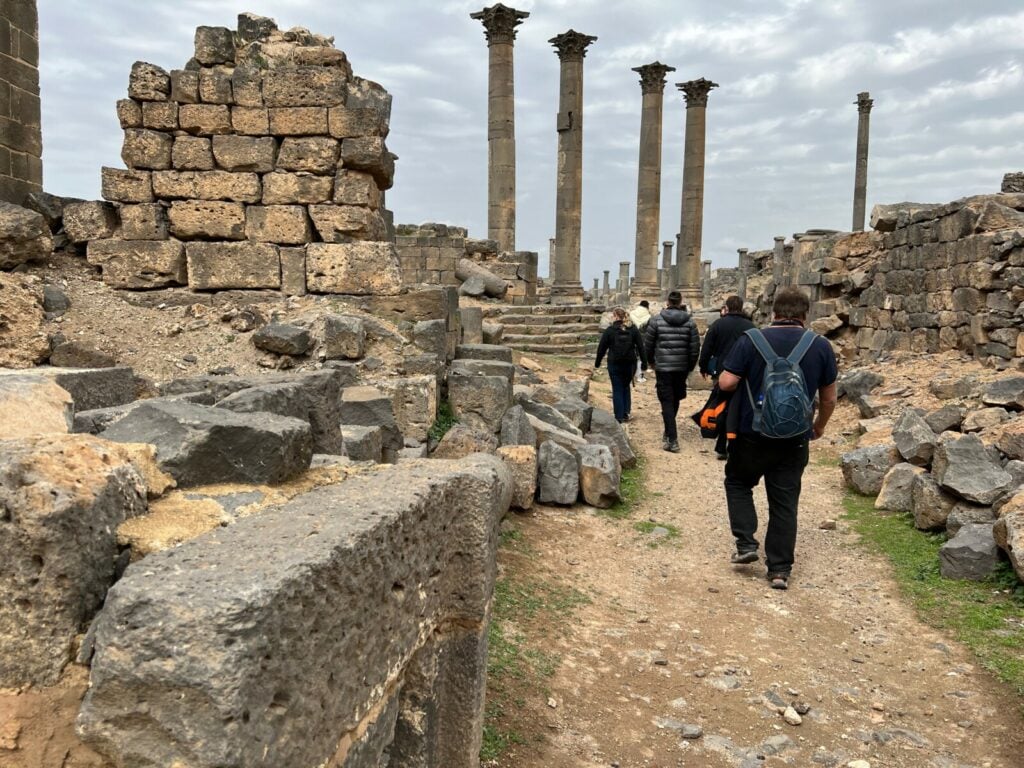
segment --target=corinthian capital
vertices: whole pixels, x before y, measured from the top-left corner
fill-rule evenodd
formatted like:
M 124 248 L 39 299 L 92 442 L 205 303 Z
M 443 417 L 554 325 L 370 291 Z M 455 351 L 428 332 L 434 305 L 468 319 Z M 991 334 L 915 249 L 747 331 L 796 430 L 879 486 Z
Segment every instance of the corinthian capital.
M 656 62 L 631 69 L 640 74 L 640 81 L 642 88 L 642 94 L 662 92 L 666 83 L 666 73 L 675 71 L 676 68 Z
M 677 88 L 684 93 L 685 99 L 687 104 L 687 108 L 694 107 L 706 107 L 710 91 L 720 85 L 704 78 L 675 84 Z
M 581 60 L 586 54 L 587 47 L 598 39 L 596 36 L 586 35 L 570 29 L 566 32 L 552 38 L 548 41 L 555 46 L 559 59 L 563 61 L 572 60 Z
M 470 14 L 470 18 L 482 21 L 485 28 L 485 36 L 489 44 L 500 43 L 512 43 L 516 35 L 516 28 L 526 18 L 530 16 L 529 12 L 519 11 L 499 3 Z
M 859 113 L 870 113 L 873 105 L 873 101 L 870 97 L 869 92 L 862 92 L 858 94 L 856 103 Z

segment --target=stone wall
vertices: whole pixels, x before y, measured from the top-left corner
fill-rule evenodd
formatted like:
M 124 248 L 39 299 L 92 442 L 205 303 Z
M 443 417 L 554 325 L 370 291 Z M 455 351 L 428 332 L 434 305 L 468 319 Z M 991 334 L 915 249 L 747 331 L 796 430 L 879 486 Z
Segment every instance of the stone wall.
M 187 284 L 192 290 L 279 289 L 287 293 L 396 294 L 402 285 L 383 210 L 383 192 L 393 184 L 394 160 L 386 145 L 392 97 L 379 85 L 355 76 L 345 55 L 328 39 L 298 28 L 282 33 L 271 19 L 242 14 L 237 29 L 198 27 L 195 37 L 195 56 L 181 69 L 168 72 L 152 64 L 136 61 L 129 80 L 128 98 L 118 102 L 117 111 L 125 135 L 122 154 L 127 170 L 103 168 L 101 193 L 112 204 L 94 203 L 78 216 L 89 220 L 88 261 L 102 268 L 104 281 L 123 289 L 146 289 Z
M 12 0 L 0 4 L 0 200 L 21 205 L 28 194 L 42 189 L 42 145 L 38 63 L 39 53 L 38 14 L 35 0 Z

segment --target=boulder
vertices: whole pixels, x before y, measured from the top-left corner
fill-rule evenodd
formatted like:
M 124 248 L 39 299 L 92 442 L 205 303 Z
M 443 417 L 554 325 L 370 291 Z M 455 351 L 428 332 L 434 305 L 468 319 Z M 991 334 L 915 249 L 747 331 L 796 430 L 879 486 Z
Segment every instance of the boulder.
M 146 487 L 131 463 L 104 441 L 86 436 L 52 435 L 32 438 L 0 440 L 0 506 L 5 512 L 0 540 L 0 635 L 3 639 L 3 651 L 0 655 L 0 688 L 55 684 L 72 654 L 72 643 L 101 605 L 118 571 L 119 549 L 116 536 L 116 526 L 146 510 Z
M 0 375 L 0 422 L 3 426 L 1 437 L 5 440 L 34 437 L 50 434 L 66 434 L 72 429 L 74 421 L 74 404 L 71 395 L 52 379 L 26 374 Z
M 923 418 L 914 411 L 907 409 L 893 425 L 892 436 L 900 455 L 908 462 L 918 466 L 927 466 L 931 461 L 937 439 L 936 434 Z
M 594 407 L 575 397 L 570 396 L 554 403 L 553 407 L 567 419 L 576 428 L 584 434 L 590 433 Z
M 939 530 L 943 528 L 957 500 L 943 491 L 931 475 L 923 473 L 914 478 L 912 489 L 912 498 L 911 511 L 914 517 L 915 527 L 923 531 Z
M 478 278 L 483 284 L 486 295 L 491 297 L 498 298 L 504 297 L 508 289 L 508 283 L 489 270 L 470 260 L 464 258 L 459 260 L 455 272 L 455 277 L 461 281 L 466 281 L 472 278 Z
M 955 536 L 964 525 L 971 524 L 987 524 L 991 526 L 995 521 L 997 516 L 992 507 L 984 507 L 972 505 L 961 501 L 954 506 L 946 520 L 946 530 L 949 536 Z
M 1024 410 L 1024 376 L 1014 376 L 997 380 L 988 385 L 982 390 L 981 399 L 986 405 L 1002 407 L 1012 410 Z
M 26 263 L 42 261 L 50 257 L 53 249 L 53 242 L 46 219 L 38 213 L 14 204 L 0 201 L 0 270 L 9 270 Z
M 604 444 L 611 448 L 616 455 L 622 468 L 627 469 L 635 467 L 637 462 L 636 455 L 632 449 L 627 436 L 621 425 L 615 419 L 612 413 L 600 408 L 595 408 L 592 413 L 591 429 L 586 441 L 593 444 Z
M 900 462 L 900 454 L 894 445 L 885 444 L 856 449 L 841 456 L 840 465 L 846 484 L 860 495 L 875 496 L 880 492 L 884 478 L 891 468 Z
M 884 382 L 884 377 L 871 371 L 863 369 L 856 369 L 843 374 L 839 378 L 837 382 L 837 397 L 846 397 L 852 402 L 859 407 L 863 398 Z
M 52 351 L 49 360 L 50 366 L 69 368 L 110 368 L 117 365 L 116 358 L 83 341 L 73 339 L 57 344 Z
M 482 323 L 482 333 L 483 343 L 493 345 L 501 345 L 503 341 L 504 329 L 504 325 L 499 323 L 489 322 L 486 321 Z
M 312 435 L 308 421 L 262 413 L 249 414 L 181 402 L 143 403 L 106 430 L 103 437 L 116 442 L 153 444 L 156 448 L 158 464 L 163 471 L 171 475 L 180 487 L 236 482 L 249 483 L 281 483 L 308 469 L 313 451 Z
M 508 409 L 502 418 L 500 433 L 500 443 L 502 447 L 525 445 L 537 448 L 537 435 L 525 411 L 520 405 L 515 405 Z
M 537 489 L 538 461 L 537 449 L 532 445 L 515 444 L 502 446 L 497 449 L 497 454 L 505 463 L 509 470 L 512 480 L 513 491 L 511 507 L 524 511 L 532 508 Z
M 308 329 L 294 325 L 282 323 L 271 323 L 261 328 L 252 335 L 252 343 L 258 348 L 275 354 L 298 356 L 306 354 L 311 346 L 312 338 Z
M 960 406 L 952 404 L 947 404 L 941 408 L 928 414 L 924 417 L 926 422 L 937 435 L 947 431 L 959 431 L 963 422 L 965 415 L 965 409 Z
M 543 442 L 548 441 L 553 442 L 566 449 L 575 452 L 578 448 L 591 442 L 595 444 L 605 444 L 600 441 L 590 441 L 577 434 L 563 431 L 545 421 L 531 415 L 527 413 L 526 417 L 536 436 L 538 449 Z
M 81 202 L 81 199 L 62 197 L 39 191 L 30 193 L 25 197 L 24 207 L 43 216 L 51 232 L 57 234 L 62 228 L 62 223 L 64 207 L 68 203 Z
M 1002 508 L 999 513 L 999 517 L 993 528 L 993 535 L 998 546 L 1008 554 L 1015 571 L 1020 579 L 1024 582 L 1024 490 L 1014 495 Z
M 589 378 L 564 379 L 552 384 L 541 384 L 531 388 L 529 395 L 533 400 L 555 406 L 559 401 L 567 399 L 576 399 L 585 402 L 589 402 Z
M 500 431 L 502 418 L 512 403 L 512 386 L 508 379 L 503 376 L 477 376 L 454 373 L 448 377 L 448 398 L 453 412 L 457 419 L 480 430 L 495 434 Z
M 924 468 L 907 463 L 900 463 L 892 467 L 885 475 L 877 498 L 874 505 L 876 509 L 894 512 L 908 512 L 912 510 L 912 491 L 915 478 L 925 472 Z
M 341 430 L 343 437 L 345 455 L 355 461 L 369 461 L 381 464 L 383 455 L 382 450 L 382 428 L 377 426 L 342 425 Z
M 509 363 L 513 363 L 511 347 L 486 344 L 460 344 L 456 349 L 455 359 L 491 360 L 502 361 Z
M 961 431 L 965 433 L 979 432 L 998 425 L 1009 419 L 1010 415 L 1005 409 L 997 407 L 990 407 L 972 411 L 966 414 L 961 426 Z
M 348 315 L 325 315 L 324 320 L 323 340 L 321 350 L 327 360 L 341 359 L 358 360 L 365 355 L 366 333 L 365 323 L 360 317 Z
M 996 441 L 996 447 L 1004 454 L 1014 460 L 1024 459 L 1024 418 L 1017 418 L 1000 429 Z
M 1013 229 L 1024 228 L 1024 214 L 1010 207 L 1003 205 L 992 200 L 988 200 L 982 208 L 975 226 L 975 232 L 984 232 L 997 231 L 1005 229 Z
M 609 447 L 603 445 L 588 444 L 577 449 L 580 477 L 580 491 L 586 503 L 597 508 L 609 508 L 621 499 L 620 490 L 621 472 L 619 464 Z
M 0 359 L 0 368 L 24 368 L 37 365 L 45 361 L 51 352 L 51 346 L 46 327 L 43 300 L 36 277 L 0 271 Z
M 498 447 L 498 442 L 493 433 L 465 424 L 459 423 L 452 426 L 444 435 L 433 452 L 432 457 L 436 459 L 460 459 L 475 453 L 485 453 L 492 454 L 496 452 Z
M 979 505 L 991 505 L 1001 494 L 1010 489 L 1013 478 L 994 461 L 981 439 L 976 435 L 966 435 L 957 439 L 940 439 L 933 461 L 933 472 L 935 479 L 943 488 L 961 498 Z
M 998 564 L 998 550 L 993 535 L 993 527 L 991 523 L 980 524 L 970 523 L 963 526 L 952 539 L 943 544 L 939 551 L 940 572 L 943 578 L 982 581 L 993 574 Z
M 524 409 L 526 413 L 551 425 L 562 431 L 582 437 L 582 432 L 572 421 L 553 406 L 547 404 L 534 401 L 522 394 L 517 393 L 514 398 L 515 402 Z
M 958 377 L 945 375 L 929 380 L 929 391 L 937 398 L 943 400 L 969 398 L 978 386 L 978 380 L 976 376 L 972 375 Z
M 576 502 L 580 490 L 579 465 L 574 453 L 548 439 L 541 443 L 538 453 L 539 489 L 538 499 L 542 503 L 552 503 L 570 505 Z
M 345 387 L 342 391 L 340 417 L 343 425 L 378 426 L 382 428 L 382 445 L 385 456 L 385 460 L 389 461 L 389 454 L 397 451 L 404 447 L 404 440 L 397 423 L 393 398 L 376 388 L 368 386 Z

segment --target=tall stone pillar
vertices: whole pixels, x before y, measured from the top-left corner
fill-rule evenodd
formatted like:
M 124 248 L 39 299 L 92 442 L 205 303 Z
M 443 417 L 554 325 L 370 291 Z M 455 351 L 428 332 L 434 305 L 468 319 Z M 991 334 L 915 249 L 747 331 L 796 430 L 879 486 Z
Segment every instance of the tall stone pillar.
M 599 279 L 595 277 L 593 280 L 593 296 L 596 297 L 599 291 Z
M 672 250 L 674 245 L 674 241 L 665 241 L 662 243 L 663 251 L 662 256 L 661 283 L 661 288 L 663 294 L 670 290 L 674 285 L 672 254 Z
M 515 251 L 515 218 L 516 168 L 515 159 L 513 47 L 517 26 L 531 14 L 510 8 L 499 3 L 469 16 L 483 22 L 489 49 L 488 140 L 488 237 L 496 241 L 501 252 Z
M 630 289 L 630 269 L 632 262 L 628 261 L 623 261 L 619 263 L 619 275 L 618 282 L 620 286 L 619 293 L 627 293 Z
M 710 309 L 712 288 L 711 284 L 712 280 L 712 263 L 709 259 L 702 261 L 702 305 L 704 309 Z
M 677 84 L 677 88 L 683 92 L 686 100 L 686 119 L 681 221 L 677 252 L 678 270 L 677 283 L 685 301 L 695 302 L 700 296 L 700 283 L 706 131 L 706 111 L 708 95 L 718 84 L 703 78 Z
M 870 97 L 869 92 L 862 92 L 858 94 L 856 104 L 859 112 L 854 197 L 852 231 L 863 231 L 865 227 L 868 160 L 870 113 L 874 102 Z
M 738 267 L 737 294 L 742 300 L 746 301 L 747 296 L 748 260 L 748 248 L 740 248 L 738 251 Z
M 606 297 L 610 292 L 610 284 L 609 280 L 610 276 L 610 270 L 603 270 L 603 293 Z
M 675 71 L 674 67 L 656 62 L 632 69 L 639 74 L 642 93 L 642 105 L 638 173 L 634 293 L 655 299 L 660 293 L 660 285 L 657 276 L 658 240 L 660 225 L 660 202 L 662 151 L 663 99 L 666 73 Z
M 773 263 L 773 281 L 778 289 L 788 285 L 787 277 L 788 278 L 786 261 L 785 244 L 785 236 L 774 236 Z
M 551 298 L 553 303 L 574 303 L 583 295 L 580 280 L 580 251 L 582 196 L 583 61 L 588 46 L 598 39 L 593 36 L 581 34 L 571 29 L 549 40 L 555 47 L 561 63 L 559 109 L 556 126 L 558 139 L 556 206 L 556 234 L 555 257 L 551 271 L 552 277 Z

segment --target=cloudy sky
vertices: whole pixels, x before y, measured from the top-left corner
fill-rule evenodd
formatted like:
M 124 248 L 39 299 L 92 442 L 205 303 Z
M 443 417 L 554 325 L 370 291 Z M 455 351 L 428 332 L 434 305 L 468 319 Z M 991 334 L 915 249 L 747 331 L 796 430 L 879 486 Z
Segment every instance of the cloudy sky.
M 770 248 L 773 236 L 817 228 L 849 228 L 851 215 L 858 91 L 869 90 L 874 98 L 868 204 L 905 200 L 943 202 L 968 194 L 998 191 L 1003 172 L 1024 169 L 1024 10 L 1019 0 L 651 0 L 519 0 L 513 5 L 532 14 L 520 28 L 515 50 L 518 172 L 518 248 L 541 252 L 541 274 L 547 274 L 547 249 L 554 225 L 558 60 L 547 39 L 570 28 L 599 37 L 585 61 L 584 111 L 583 283 L 633 257 L 641 92 L 633 67 L 656 60 L 674 66 L 665 101 L 661 240 L 674 239 L 679 224 L 685 108 L 674 82 L 705 77 L 722 84 L 709 98 L 704 253 L 717 267 L 734 265 L 736 247 Z M 276 18 L 282 27 L 301 26 L 333 37 L 360 75 L 380 82 L 395 95 L 390 148 L 400 156 L 395 187 L 387 197 L 399 223 L 438 221 L 467 226 L 473 236 L 486 237 L 486 127 L 487 53 L 482 26 L 467 15 L 483 3 L 451 0 L 178 0 L 172 3 L 131 0 L 39 0 L 45 185 L 51 193 L 98 198 L 100 166 L 122 167 L 115 101 L 124 96 L 131 64 L 140 59 L 179 69 L 191 55 L 194 28 L 199 25 L 234 26 L 236 13 L 248 10 Z

